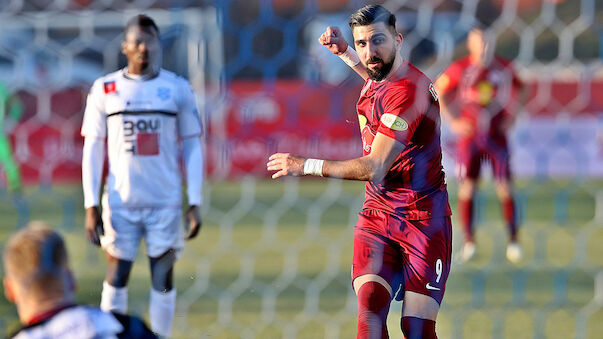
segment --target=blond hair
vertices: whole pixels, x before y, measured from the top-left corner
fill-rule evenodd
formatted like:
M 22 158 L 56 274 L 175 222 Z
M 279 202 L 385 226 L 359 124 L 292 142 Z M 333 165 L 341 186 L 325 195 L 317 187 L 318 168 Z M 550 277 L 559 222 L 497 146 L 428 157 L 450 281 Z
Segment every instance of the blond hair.
M 32 297 L 40 297 L 55 294 L 62 294 L 66 286 L 64 281 L 65 273 L 68 269 L 68 256 L 62 236 L 45 223 L 41 222 L 31 222 L 28 226 L 19 231 L 10 238 L 4 250 L 3 257 L 5 272 L 7 277 L 27 290 Z

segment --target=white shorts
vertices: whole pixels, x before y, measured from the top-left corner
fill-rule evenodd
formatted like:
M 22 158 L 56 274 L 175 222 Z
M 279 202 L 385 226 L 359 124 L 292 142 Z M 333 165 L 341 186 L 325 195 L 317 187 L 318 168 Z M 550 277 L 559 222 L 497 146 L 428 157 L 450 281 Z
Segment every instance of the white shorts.
M 141 238 L 145 238 L 146 251 L 149 258 L 158 257 L 170 249 L 174 249 L 178 258 L 184 245 L 181 210 L 177 208 L 121 208 L 111 209 L 105 206 L 102 213 L 104 228 L 104 235 L 100 239 L 102 248 L 115 258 L 131 261 L 135 260 Z

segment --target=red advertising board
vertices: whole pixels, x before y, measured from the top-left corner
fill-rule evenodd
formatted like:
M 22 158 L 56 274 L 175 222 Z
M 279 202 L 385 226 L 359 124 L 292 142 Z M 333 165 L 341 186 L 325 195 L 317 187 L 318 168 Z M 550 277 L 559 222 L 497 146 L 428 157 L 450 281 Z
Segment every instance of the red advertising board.
M 335 87 L 321 83 L 313 84 L 298 80 L 279 80 L 273 82 L 251 81 L 236 81 L 228 85 L 219 106 L 226 108 L 219 112 L 214 112 L 211 104 L 206 105 L 209 124 L 206 128 L 206 163 L 210 177 L 235 178 L 247 175 L 268 176 L 265 165 L 269 155 L 275 152 L 289 152 L 307 156 L 334 159 L 344 159 L 361 155 L 361 145 L 355 105 L 361 85 L 357 82 Z M 79 134 L 85 95 L 81 88 L 71 88 L 52 93 L 35 94 L 23 93 L 26 110 L 23 118 L 10 132 L 15 158 L 21 166 L 25 182 L 33 184 L 66 181 L 78 182 L 81 178 L 81 150 L 83 141 Z M 534 117 L 554 118 L 560 114 L 573 117 L 598 116 L 603 113 L 603 81 L 598 80 L 586 83 L 570 82 L 528 82 L 528 97 L 524 110 Z M 51 97 L 50 112 L 42 112 L 39 97 Z

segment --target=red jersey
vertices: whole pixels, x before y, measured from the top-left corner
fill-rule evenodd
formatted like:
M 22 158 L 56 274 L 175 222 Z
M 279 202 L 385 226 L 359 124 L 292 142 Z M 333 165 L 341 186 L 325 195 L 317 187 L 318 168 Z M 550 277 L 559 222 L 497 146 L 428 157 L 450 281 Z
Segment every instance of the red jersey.
M 451 64 L 437 84 L 441 84 L 439 89 L 441 95 L 450 95 L 453 106 L 459 107 L 461 117 L 466 118 L 473 123 L 476 132 L 473 137 L 486 136 L 505 139 L 504 131 L 501 127 L 503 121 L 509 113 L 505 108 L 514 98 L 514 91 L 520 87 L 521 83 L 508 60 L 495 56 L 490 64 L 485 67 L 478 64 L 472 64 L 468 56 Z
M 362 90 L 357 106 L 363 144 L 363 155 L 369 155 L 373 141 L 377 133 L 382 133 L 404 144 L 405 148 L 396 159 L 382 182 L 367 182 L 363 209 L 376 209 L 387 213 L 401 215 L 408 220 L 418 220 L 451 215 L 445 181 L 445 177 L 441 163 L 442 155 L 440 143 L 440 121 L 438 97 L 430 80 L 414 66 L 405 61 L 393 76 L 381 82 L 367 80 Z

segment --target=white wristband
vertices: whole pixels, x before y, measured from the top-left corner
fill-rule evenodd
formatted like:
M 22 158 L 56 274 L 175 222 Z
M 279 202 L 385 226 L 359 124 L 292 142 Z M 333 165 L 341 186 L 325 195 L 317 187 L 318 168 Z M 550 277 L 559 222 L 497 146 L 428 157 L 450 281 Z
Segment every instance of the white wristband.
M 349 46 L 348 46 L 345 52 L 339 55 L 340 58 L 349 66 L 353 68 L 354 67 L 360 63 L 360 60 L 357 53 L 354 49 Z
M 325 160 L 315 159 L 306 159 L 304 163 L 303 173 L 304 175 L 308 175 L 323 176 L 322 172 L 324 161 Z

